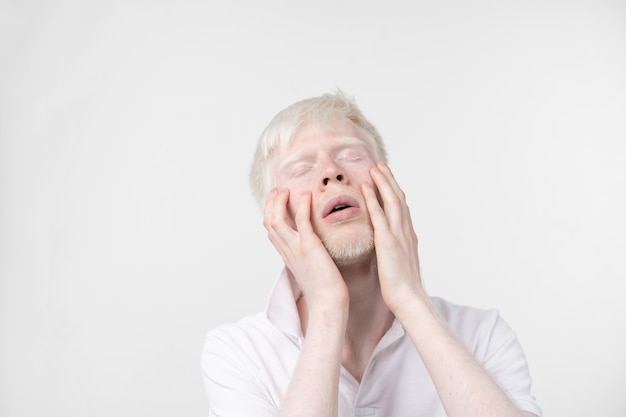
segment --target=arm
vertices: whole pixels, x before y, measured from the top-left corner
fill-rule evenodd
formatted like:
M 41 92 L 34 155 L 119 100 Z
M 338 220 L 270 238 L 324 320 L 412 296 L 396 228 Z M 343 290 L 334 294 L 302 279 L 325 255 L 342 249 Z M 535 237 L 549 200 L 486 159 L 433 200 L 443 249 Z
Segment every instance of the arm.
M 423 360 L 437 390 L 448 417 L 521 417 L 529 414 L 518 409 L 503 391 L 452 332 L 432 307 L 421 281 L 416 237 L 404 195 L 386 164 L 380 163 L 370 171 L 374 182 L 378 189 L 384 210 L 379 202 L 372 185 L 364 184 L 362 189 L 375 231 L 375 240 L 382 295 L 387 305 L 406 330 Z
M 295 218 L 295 228 L 291 225 L 286 208 L 290 190 L 284 189 L 279 191 L 275 189 L 270 192 L 266 203 L 264 224 L 268 231 L 269 238 L 284 260 L 285 264 L 296 280 L 306 300 L 309 312 L 306 336 L 298 362 L 280 410 L 280 416 L 317 417 L 336 417 L 338 412 L 338 392 L 342 353 L 345 331 L 347 324 L 349 296 L 347 288 L 336 266 L 328 254 L 318 236 L 313 232 L 310 219 L 311 194 L 305 195 L 300 200 Z
M 491 377 L 430 307 L 427 303 L 417 298 L 412 302 L 408 302 L 397 316 L 404 326 L 421 356 L 430 374 L 448 416 L 499 416 L 519 416 L 523 415 Z

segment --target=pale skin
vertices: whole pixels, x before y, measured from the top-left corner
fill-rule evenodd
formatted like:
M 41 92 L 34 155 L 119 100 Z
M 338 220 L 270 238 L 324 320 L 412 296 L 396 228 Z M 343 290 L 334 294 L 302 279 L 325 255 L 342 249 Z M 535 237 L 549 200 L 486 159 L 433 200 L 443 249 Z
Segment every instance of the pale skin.
M 336 417 L 338 412 L 338 393 L 340 370 L 342 366 L 360 381 L 375 347 L 396 317 L 402 324 L 428 369 L 448 417 L 530 417 L 535 415 L 518 409 L 456 337 L 432 308 L 420 275 L 417 240 L 404 194 L 386 163 L 375 161 L 366 143 L 345 138 L 359 139 L 359 133 L 349 126 L 342 129 L 325 132 L 304 130 L 278 156 L 275 166 L 277 187 L 271 190 L 266 201 L 264 223 L 271 241 L 283 258 L 293 285 L 302 292 L 297 304 L 305 337 L 298 362 L 280 409 L 280 417 Z M 373 228 L 374 250 L 368 250 L 344 262 L 335 262 L 322 242 L 324 236 L 331 234 L 340 240 Z M 336 195 L 352 195 L 354 208 L 336 216 L 325 216 L 324 205 Z

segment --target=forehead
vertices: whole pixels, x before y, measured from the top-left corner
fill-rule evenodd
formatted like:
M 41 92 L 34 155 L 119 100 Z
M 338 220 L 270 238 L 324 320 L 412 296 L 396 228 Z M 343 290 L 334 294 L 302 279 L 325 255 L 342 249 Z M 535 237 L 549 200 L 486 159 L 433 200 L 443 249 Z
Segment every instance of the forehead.
M 372 152 L 371 145 L 365 132 L 349 122 L 338 126 L 323 127 L 317 126 L 306 126 L 297 130 L 290 140 L 279 153 L 284 158 L 291 154 L 320 149 L 328 147 L 363 146 L 367 147 L 370 152 Z
M 333 152 L 339 149 L 351 146 L 363 146 L 373 159 L 377 159 L 377 152 L 373 145 L 373 141 L 365 130 L 359 128 L 351 122 L 347 121 L 348 122 L 336 125 L 325 126 L 315 125 L 306 125 L 301 127 L 294 133 L 289 141 L 282 146 L 275 150 L 273 156 L 269 158 L 268 165 L 269 169 L 267 172 L 271 183 L 275 183 L 274 175 L 283 168 L 291 164 L 300 160 L 314 157 L 316 153 L 320 151 Z

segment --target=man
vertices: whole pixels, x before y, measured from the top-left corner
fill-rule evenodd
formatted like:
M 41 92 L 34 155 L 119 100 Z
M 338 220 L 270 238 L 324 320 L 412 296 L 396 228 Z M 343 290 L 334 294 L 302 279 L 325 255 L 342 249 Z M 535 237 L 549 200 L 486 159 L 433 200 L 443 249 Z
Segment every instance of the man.
M 514 333 L 496 312 L 460 306 L 426 294 L 421 281 L 416 237 L 403 193 L 386 163 L 386 155 L 380 136 L 351 99 L 340 92 L 297 102 L 278 113 L 260 137 L 251 172 L 251 182 L 257 199 L 264 208 L 264 223 L 270 240 L 286 264 L 270 296 L 266 312 L 208 332 L 202 359 L 211 416 L 316 416 L 381 416 L 516 417 L 542 415 L 530 392 L 531 383 L 526 360 Z

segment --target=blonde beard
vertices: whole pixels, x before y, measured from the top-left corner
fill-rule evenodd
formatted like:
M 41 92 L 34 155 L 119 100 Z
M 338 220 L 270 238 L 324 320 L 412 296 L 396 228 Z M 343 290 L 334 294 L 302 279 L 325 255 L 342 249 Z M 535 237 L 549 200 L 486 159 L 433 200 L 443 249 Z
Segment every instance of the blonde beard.
M 330 233 L 322 237 L 322 242 L 332 259 L 339 267 L 353 264 L 369 256 L 374 250 L 374 235 L 372 227 L 364 228 L 349 238 Z

